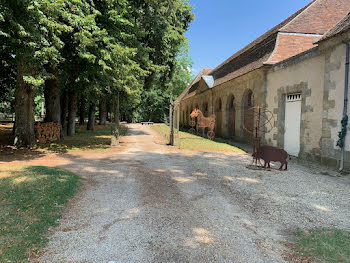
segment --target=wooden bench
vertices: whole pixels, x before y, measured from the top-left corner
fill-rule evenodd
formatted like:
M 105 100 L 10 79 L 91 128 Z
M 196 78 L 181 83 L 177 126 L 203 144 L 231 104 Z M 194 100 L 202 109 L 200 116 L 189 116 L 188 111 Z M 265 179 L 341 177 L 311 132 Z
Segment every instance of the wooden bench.
M 154 124 L 154 122 L 141 122 L 142 125 L 150 125 Z

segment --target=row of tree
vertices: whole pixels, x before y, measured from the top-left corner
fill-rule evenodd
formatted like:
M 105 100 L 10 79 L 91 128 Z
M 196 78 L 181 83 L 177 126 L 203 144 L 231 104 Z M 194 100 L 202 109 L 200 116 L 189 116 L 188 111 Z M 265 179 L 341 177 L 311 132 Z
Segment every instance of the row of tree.
M 75 121 L 79 105 L 81 114 L 85 113 L 85 107 L 89 108 L 89 129 L 93 128 L 96 109 L 99 104 L 100 123 L 104 123 L 107 117 L 107 104 L 113 113 L 114 119 L 113 137 L 114 143 L 118 143 L 119 107 L 119 97 L 126 119 L 149 118 L 155 113 L 159 118 L 160 112 L 156 113 L 154 109 L 164 108 L 170 93 L 179 94 L 192 77 L 188 68 L 191 63 L 188 57 L 186 39 L 184 35 L 194 17 L 188 0 L 10 0 L 0 0 L 0 58 L 1 62 L 0 83 L 1 87 L 0 94 L 2 100 L 8 99 L 14 96 L 15 126 L 14 124 L 15 145 L 20 147 L 33 145 L 35 141 L 34 132 L 34 97 L 38 94 L 43 94 L 45 101 L 45 122 L 62 123 L 61 133 L 66 130 L 68 137 L 75 134 Z

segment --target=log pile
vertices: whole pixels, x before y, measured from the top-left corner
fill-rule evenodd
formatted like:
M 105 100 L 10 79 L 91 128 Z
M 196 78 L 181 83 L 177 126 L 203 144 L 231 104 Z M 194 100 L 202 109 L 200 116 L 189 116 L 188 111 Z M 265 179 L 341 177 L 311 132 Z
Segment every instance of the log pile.
M 49 141 L 53 141 L 61 139 L 60 138 L 60 124 L 52 122 L 42 123 L 41 122 L 37 122 L 35 125 L 34 129 L 35 131 L 35 137 L 37 141 L 41 143 L 45 143 Z

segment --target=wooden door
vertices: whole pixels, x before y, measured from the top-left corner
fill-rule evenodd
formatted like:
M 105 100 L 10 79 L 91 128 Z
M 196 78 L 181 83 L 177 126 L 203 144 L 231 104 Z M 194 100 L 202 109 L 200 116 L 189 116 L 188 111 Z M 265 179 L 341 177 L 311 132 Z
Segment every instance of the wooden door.
M 300 147 L 300 131 L 301 109 L 301 94 L 294 94 L 290 95 L 287 95 L 286 101 L 285 114 L 285 125 L 284 144 L 284 148 L 290 155 L 297 156 L 299 155 Z

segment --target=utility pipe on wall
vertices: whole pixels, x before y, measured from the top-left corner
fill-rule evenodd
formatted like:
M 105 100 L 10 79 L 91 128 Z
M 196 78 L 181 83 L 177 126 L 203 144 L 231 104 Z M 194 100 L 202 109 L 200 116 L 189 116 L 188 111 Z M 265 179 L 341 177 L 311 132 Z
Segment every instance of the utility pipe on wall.
M 349 59 L 350 45 L 347 41 L 342 41 L 342 43 L 346 45 L 346 54 L 345 73 L 345 78 L 344 97 L 344 106 L 343 111 L 342 128 L 343 138 L 340 138 L 344 141 L 343 142 L 341 146 L 341 155 L 340 166 L 339 171 L 343 171 L 344 167 L 345 144 L 346 131 L 347 127 L 347 120 L 348 118 L 347 113 L 348 95 L 349 75 Z

